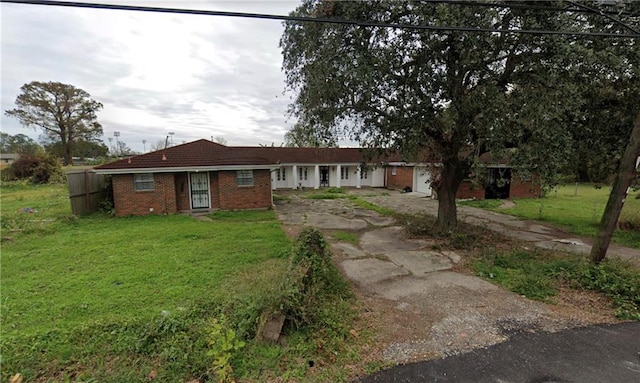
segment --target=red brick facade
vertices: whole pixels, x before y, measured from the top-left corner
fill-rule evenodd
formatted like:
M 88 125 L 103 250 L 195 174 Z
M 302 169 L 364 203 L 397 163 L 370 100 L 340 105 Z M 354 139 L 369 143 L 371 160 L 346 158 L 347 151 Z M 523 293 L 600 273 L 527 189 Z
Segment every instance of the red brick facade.
M 517 175 L 513 175 L 509 188 L 509 199 L 518 198 L 535 198 L 540 197 L 541 191 L 540 182 L 532 182 L 531 179 L 524 181 L 520 179 Z M 461 184 L 456 195 L 456 198 L 461 199 L 485 199 L 485 190 L 483 186 L 478 184 L 474 184 L 471 180 L 464 180 Z
M 134 174 L 113 174 L 114 203 L 117 216 L 160 214 L 168 214 L 191 210 L 189 190 L 189 176 L 188 173 L 153 173 L 154 185 L 154 190 L 136 191 L 134 185 Z M 268 208 L 272 206 L 270 175 L 270 170 L 253 170 L 254 180 L 253 186 L 237 186 L 237 171 L 209 172 L 210 186 L 210 208 L 230 210 L 239 209 L 255 209 Z
M 386 167 L 385 174 L 386 182 L 386 188 L 393 189 L 401 190 L 408 186 L 409 187 L 413 188 L 413 182 L 414 168 L 411 166 L 390 166 L 392 165 Z M 395 170 L 395 175 L 393 174 Z
M 158 173 L 154 175 L 154 190 L 136 191 L 134 188 L 134 174 L 126 174 L 122 175 L 116 174 L 112 176 L 114 201 L 117 216 L 137 215 L 160 214 L 175 213 L 177 210 L 176 201 L 177 203 L 174 173 Z
M 253 186 L 237 186 L 237 171 L 222 171 L 218 172 L 219 201 L 221 209 L 227 210 L 242 209 L 252 209 L 267 208 L 272 205 L 271 194 L 271 179 L 269 170 L 254 170 L 253 173 L 254 178 L 253 182 Z

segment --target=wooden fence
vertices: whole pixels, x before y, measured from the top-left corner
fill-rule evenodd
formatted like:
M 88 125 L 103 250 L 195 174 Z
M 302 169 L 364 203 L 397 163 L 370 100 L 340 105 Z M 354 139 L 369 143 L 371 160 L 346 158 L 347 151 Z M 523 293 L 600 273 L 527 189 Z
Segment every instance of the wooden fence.
M 101 174 L 97 174 L 90 171 L 90 169 L 74 170 L 67 172 L 67 177 L 70 201 L 73 215 L 79 215 L 100 210 L 100 202 L 107 196 L 103 184 L 105 181 L 105 176 Z

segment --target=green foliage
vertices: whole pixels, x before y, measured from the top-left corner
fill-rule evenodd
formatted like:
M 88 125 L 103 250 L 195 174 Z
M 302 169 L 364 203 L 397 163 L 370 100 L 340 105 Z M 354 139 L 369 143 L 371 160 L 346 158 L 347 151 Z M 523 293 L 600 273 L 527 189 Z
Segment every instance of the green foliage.
M 543 198 L 517 199 L 513 200 L 515 207 L 504 209 L 493 206 L 493 203 L 486 200 L 462 202 L 463 205 L 484 208 L 504 214 L 509 214 L 520 218 L 545 221 L 558 226 L 567 231 L 578 235 L 590 237 L 595 235 L 611 189 L 607 186 L 596 188 L 591 184 L 580 184 L 576 190 L 576 185 L 569 185 L 559 186 L 551 191 Z M 635 197 L 640 195 L 640 191 L 631 191 L 626 201 L 619 220 L 618 230 L 614 232 L 613 241 L 620 244 L 640 249 L 640 222 L 640 200 Z
M 353 244 L 357 246 L 359 243 L 359 235 L 355 233 L 340 230 L 336 230 L 331 233 L 331 236 L 334 240 L 344 242 L 348 242 Z
M 322 323 L 318 319 L 323 317 L 323 303 L 328 297 L 335 296 L 345 299 L 350 296 L 348 285 L 333 264 L 331 260 L 331 254 L 327 244 L 321 232 L 315 228 L 305 227 L 298 237 L 294 246 L 291 262 L 283 287 L 284 293 L 281 301 L 278 305 L 280 310 L 298 327 L 310 326 L 315 327 Z
M 3 132 L 0 132 L 0 152 L 5 153 L 30 154 L 35 154 L 43 152 L 43 148 L 31 138 L 23 134 L 17 134 L 13 136 Z
M 63 183 L 65 180 L 61 165 L 57 158 L 41 152 L 34 154 L 23 154 L 4 171 L 1 173 L 4 179 L 10 181 L 29 179 L 33 184 L 58 183 Z
M 480 164 L 479 156 L 492 151 L 494 159 L 505 157 L 517 164 L 520 175 L 538 174 L 546 183 L 555 184 L 555 177 L 571 158 L 574 138 L 568 124 L 586 125 L 587 115 L 600 112 L 586 105 L 592 94 L 589 87 L 594 83 L 606 84 L 621 77 L 637 78 L 638 49 L 633 39 L 615 40 L 544 35 L 458 32 L 379 27 L 363 27 L 356 24 L 308 23 L 287 20 L 281 42 L 287 86 L 295 95 L 290 111 L 313 137 L 350 137 L 365 147 L 400 151 L 409 161 L 442 162 L 441 175 L 447 181 L 435 183 L 439 195 L 453 197 L 461 180 Z M 454 25 L 484 28 L 523 28 L 548 30 L 589 31 L 600 28 L 609 32 L 623 29 L 620 24 L 594 13 L 590 15 L 506 7 L 500 4 L 464 5 L 433 2 L 368 1 L 350 2 L 306 0 L 291 14 L 304 17 L 318 17 L 417 25 Z M 636 92 L 619 90 L 615 98 L 637 109 Z M 455 206 L 438 220 L 441 227 L 455 227 L 457 220 Z M 616 84 L 625 89 L 638 89 L 634 81 L 620 81 Z M 638 18 L 629 17 L 630 13 L 617 15 L 632 25 L 638 26 Z M 597 120 L 605 119 L 610 113 L 602 113 Z M 628 2 L 620 7 L 637 7 Z M 620 141 L 624 135 L 613 135 Z M 614 105 L 610 108 L 625 113 Z M 597 8 L 607 5 L 589 4 Z
M 365 209 L 371 210 L 385 216 L 393 216 L 397 213 L 394 210 L 381 206 L 375 204 L 364 200 L 356 196 L 350 196 L 351 202 L 355 205 Z
M 207 356 L 213 357 L 213 370 L 218 378 L 218 383 L 234 382 L 232 375 L 233 371 L 231 363 L 233 358 L 238 356 L 237 353 L 244 348 L 245 343 L 238 338 L 235 331 L 231 328 L 225 316 L 220 316 L 220 318 L 213 318 L 210 322 L 209 326 L 207 330 L 207 334 L 209 349 Z
M 70 165 L 73 154 L 73 143 L 82 141 L 91 142 L 100 137 L 103 132 L 102 127 L 97 121 L 97 112 L 104 106 L 100 103 L 90 98 L 90 94 L 83 90 L 70 85 L 57 82 L 44 82 L 34 81 L 22 86 L 15 102 L 17 108 L 4 112 L 7 116 L 17 118 L 24 127 L 41 128 L 45 139 L 51 142 L 58 142 L 63 143 L 63 161 L 65 165 Z
M 212 318 L 218 318 L 222 331 L 233 329 L 236 335 L 215 353 L 235 344 L 230 361 L 234 376 L 243 381 L 264 381 L 282 376 L 301 381 L 345 381 L 343 368 L 358 359 L 355 351 L 367 337 L 355 338 L 349 333 L 357 313 L 347 285 L 335 268 L 321 272 L 315 281 L 324 281 L 324 296 L 316 295 L 314 313 L 315 323 L 285 328 L 287 341 L 279 345 L 263 345 L 254 340 L 260 315 L 289 290 L 282 280 L 292 280 L 285 274 L 292 269 L 282 255 L 291 255 L 291 245 L 272 211 L 226 212 L 215 216 L 215 222 L 200 221 L 180 215 L 120 218 L 114 219 L 100 213 L 72 219 L 65 185 L 35 185 L 25 182 L 2 182 L 0 191 L 2 224 L 21 216 L 30 230 L 11 232 L 3 226 L 1 279 L 2 283 L 2 373 L 0 380 L 7 381 L 12 374 L 20 372 L 26 381 L 73 381 L 110 383 L 148 380 L 153 371 L 158 382 L 213 381 L 210 335 Z M 319 377 L 308 377 L 308 360 L 316 360 L 324 372 Z M 24 206 L 33 207 L 37 212 L 23 213 Z M 237 353 L 241 341 L 246 345 Z M 298 303 L 306 299 L 298 294 Z
M 622 319 L 640 320 L 640 271 L 626 263 L 616 260 L 607 260 L 596 266 L 584 258 L 573 255 L 562 255 L 521 250 L 502 252 L 490 250 L 472 264 L 479 276 L 492 281 L 512 291 L 532 299 L 547 301 L 557 293 L 557 287 L 560 282 L 582 289 L 597 291 L 611 298 L 616 308 L 616 316 Z

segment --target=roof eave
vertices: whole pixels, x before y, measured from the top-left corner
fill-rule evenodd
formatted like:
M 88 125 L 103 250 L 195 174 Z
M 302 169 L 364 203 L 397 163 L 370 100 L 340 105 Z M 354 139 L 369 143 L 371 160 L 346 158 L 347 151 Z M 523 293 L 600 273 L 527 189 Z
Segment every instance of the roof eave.
M 218 171 L 249 170 L 270 170 L 277 169 L 279 166 L 269 165 L 223 165 L 221 166 L 198 166 L 176 167 L 166 167 L 144 168 L 134 168 L 112 169 L 93 169 L 93 172 L 100 174 L 129 174 L 152 173 L 164 173 L 187 172 L 214 171 Z

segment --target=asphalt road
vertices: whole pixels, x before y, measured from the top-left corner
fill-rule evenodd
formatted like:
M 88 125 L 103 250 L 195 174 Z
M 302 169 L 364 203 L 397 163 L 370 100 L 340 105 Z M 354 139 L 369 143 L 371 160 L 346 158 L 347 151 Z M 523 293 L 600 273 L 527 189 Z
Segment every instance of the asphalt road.
M 357 380 L 362 383 L 383 382 L 434 382 L 555 383 L 640 383 L 640 322 L 629 322 L 624 324 L 592 326 L 555 333 L 523 333 L 512 336 L 509 341 L 486 348 L 442 359 L 398 366 Z

